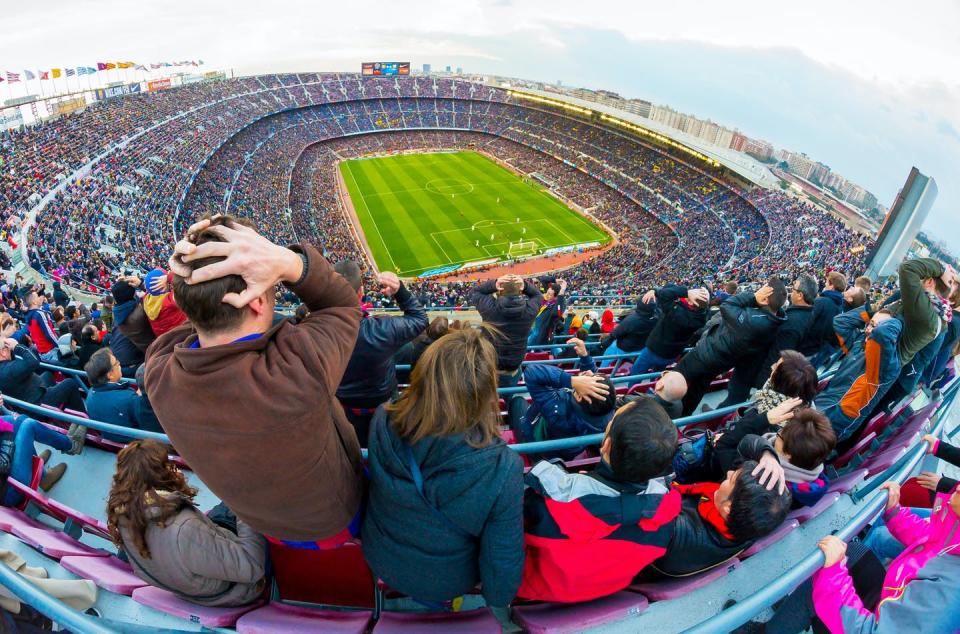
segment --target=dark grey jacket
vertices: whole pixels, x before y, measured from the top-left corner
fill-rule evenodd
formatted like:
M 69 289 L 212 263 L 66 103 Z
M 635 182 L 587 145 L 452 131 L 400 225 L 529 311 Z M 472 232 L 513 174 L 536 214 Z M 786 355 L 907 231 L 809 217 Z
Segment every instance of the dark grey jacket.
M 522 461 L 500 438 L 479 450 L 468 445 L 464 435 L 426 438 L 410 448 L 422 475 L 423 497 L 416 488 L 404 442 L 393 431 L 384 408 L 380 408 L 372 420 L 369 441 L 369 500 L 362 528 L 363 552 L 374 573 L 392 587 L 420 600 L 446 601 L 472 590 L 479 582 L 488 605 L 505 607 L 514 597 L 521 581 L 524 559 Z
M 527 339 L 542 302 L 542 294 L 534 284 L 526 282 L 521 295 L 496 297 L 496 280 L 491 280 L 480 284 L 472 289 L 469 296 L 469 302 L 474 305 L 485 323 L 497 328 L 503 336 L 494 338 L 493 342 L 497 352 L 499 370 L 513 372 L 521 365 L 527 348 Z
M 400 348 L 423 332 L 429 323 L 426 311 L 417 299 L 402 284 L 394 299 L 403 312 L 403 316 L 389 317 L 377 317 L 365 316 L 361 321 L 356 343 L 344 374 L 336 393 L 339 400 L 345 405 L 357 407 L 374 407 L 390 399 L 397 387 L 396 371 L 393 356 Z

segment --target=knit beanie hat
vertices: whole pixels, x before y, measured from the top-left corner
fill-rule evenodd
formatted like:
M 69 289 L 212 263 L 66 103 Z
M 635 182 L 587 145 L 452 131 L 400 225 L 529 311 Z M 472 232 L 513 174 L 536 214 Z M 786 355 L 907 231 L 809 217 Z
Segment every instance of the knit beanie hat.
M 112 293 L 117 303 L 121 304 L 135 299 L 136 295 L 135 289 L 126 282 L 124 281 L 117 281 L 112 287 Z

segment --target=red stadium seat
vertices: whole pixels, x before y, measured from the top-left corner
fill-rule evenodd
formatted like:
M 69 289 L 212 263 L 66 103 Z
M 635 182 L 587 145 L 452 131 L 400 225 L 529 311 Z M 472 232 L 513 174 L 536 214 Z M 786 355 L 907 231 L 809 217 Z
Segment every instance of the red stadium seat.
M 364 558 L 360 544 L 356 542 L 347 542 L 342 547 L 326 550 L 302 549 L 270 542 L 269 547 L 279 599 L 322 605 L 374 609 L 377 605 L 375 582 L 373 575 Z

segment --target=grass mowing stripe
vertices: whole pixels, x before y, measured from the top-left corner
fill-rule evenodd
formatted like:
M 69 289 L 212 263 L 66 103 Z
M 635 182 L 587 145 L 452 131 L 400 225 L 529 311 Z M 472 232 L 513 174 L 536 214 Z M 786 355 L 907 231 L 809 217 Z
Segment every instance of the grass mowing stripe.
M 379 226 L 374 217 L 363 195 L 363 190 L 360 186 L 349 162 L 341 163 L 341 168 L 345 169 L 350 178 L 349 180 L 344 178 L 353 201 L 359 199 L 360 205 L 353 205 L 360 219 L 365 235 L 372 225 L 379 237 L 380 243 L 382 250 L 368 241 L 368 245 L 371 249 L 378 264 L 378 268 L 382 268 L 382 262 L 385 262 L 388 257 L 395 266 L 390 249 L 383 237 L 380 231 Z M 369 222 L 365 224 L 360 210 L 361 206 Z M 386 257 L 381 259 L 378 253 L 385 254 Z M 349 186 L 352 180 L 353 189 Z
M 609 237 L 582 216 L 574 213 L 538 185 L 526 182 L 488 158 L 473 152 L 404 155 L 353 161 L 350 167 L 354 188 L 348 187 L 352 196 L 363 194 L 360 217 L 366 234 L 371 236 L 371 249 L 380 266 L 388 260 L 404 275 L 415 274 L 447 262 L 458 263 L 508 255 L 508 243 L 536 241 L 540 249 L 594 241 L 607 242 Z M 377 231 L 383 244 L 373 245 L 372 231 Z M 470 226 L 486 220 L 482 230 L 471 231 Z M 366 223 L 374 223 L 377 228 L 367 228 Z

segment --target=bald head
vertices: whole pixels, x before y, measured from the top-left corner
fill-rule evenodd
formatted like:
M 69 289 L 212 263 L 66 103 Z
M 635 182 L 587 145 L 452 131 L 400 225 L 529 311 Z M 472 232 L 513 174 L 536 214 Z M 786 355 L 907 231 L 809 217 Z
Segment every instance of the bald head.
M 662 399 L 668 401 L 678 401 L 684 397 L 688 389 L 686 379 L 681 373 L 672 371 L 666 371 L 658 380 L 655 385 L 655 393 Z

